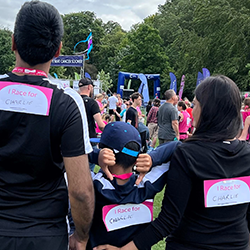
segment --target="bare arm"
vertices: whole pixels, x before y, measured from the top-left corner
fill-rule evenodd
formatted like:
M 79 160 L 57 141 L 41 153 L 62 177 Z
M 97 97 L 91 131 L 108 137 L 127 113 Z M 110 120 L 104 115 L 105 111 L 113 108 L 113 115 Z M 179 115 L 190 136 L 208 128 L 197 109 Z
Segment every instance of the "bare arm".
M 179 125 L 177 120 L 173 120 L 172 122 L 172 126 L 176 134 L 176 137 L 179 141 Z
M 105 109 L 107 105 L 105 103 L 101 108 L 99 105 L 100 112 L 101 112 Z
M 120 119 L 121 117 L 121 116 L 115 109 L 115 113 Z
M 99 113 L 97 113 L 93 116 L 100 130 L 103 131 L 104 127 L 105 127 L 105 123 L 103 121 L 101 117 L 101 114 Z
M 242 140 L 246 140 L 248 132 L 248 131 L 250 124 L 250 116 L 248 116 L 245 121 L 245 124 L 242 132 L 240 137 L 237 139 Z
M 179 122 L 182 122 L 184 118 L 184 115 L 181 113 L 179 114 L 180 118 Z
M 138 249 L 135 245 L 133 241 L 130 242 L 126 245 L 120 248 L 109 245 L 100 245 L 94 248 L 94 250 L 120 250 L 118 249 L 123 250 L 138 250 Z
M 83 155 L 75 157 L 65 157 L 63 158 L 67 175 L 68 183 L 68 189 L 72 215 L 76 229 L 75 233 L 71 236 L 70 241 L 70 249 L 85 249 L 88 238 L 88 235 L 92 220 L 93 216 L 94 206 L 94 190 L 89 168 L 88 159 L 87 155 Z

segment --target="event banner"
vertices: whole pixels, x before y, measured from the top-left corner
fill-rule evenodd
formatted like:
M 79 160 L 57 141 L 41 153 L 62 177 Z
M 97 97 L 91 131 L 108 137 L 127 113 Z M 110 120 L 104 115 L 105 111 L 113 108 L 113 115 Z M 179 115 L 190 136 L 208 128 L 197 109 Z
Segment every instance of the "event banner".
M 205 79 L 209 77 L 210 77 L 210 71 L 206 68 L 202 68 L 203 74 L 203 78 Z
M 204 78 L 203 74 L 200 72 L 198 72 L 197 80 L 196 85 L 196 87 L 199 85 Z
M 174 73 L 170 72 L 170 78 L 171 82 L 170 85 L 170 89 L 172 89 L 176 92 L 174 93 L 177 93 L 177 79 Z
M 182 100 L 182 96 L 184 88 L 185 82 L 185 75 L 183 75 L 181 81 L 179 93 L 179 99 Z
M 81 56 L 60 56 L 52 60 L 51 66 L 57 66 L 74 67 L 82 67 L 83 65 L 83 55 L 79 55 Z

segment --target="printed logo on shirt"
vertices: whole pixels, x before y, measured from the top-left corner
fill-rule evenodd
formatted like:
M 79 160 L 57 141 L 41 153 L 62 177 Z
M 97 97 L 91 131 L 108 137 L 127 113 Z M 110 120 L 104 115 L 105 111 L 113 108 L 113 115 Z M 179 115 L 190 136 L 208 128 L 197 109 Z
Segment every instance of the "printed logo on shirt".
M 50 108 L 51 100 L 53 92 L 53 89 L 48 88 L 44 87 L 25 84 L 13 82 L 0 82 L 0 110 L 31 114 L 48 116 Z
M 108 232 L 127 227 L 134 225 L 137 225 L 151 222 L 153 219 L 153 202 L 149 201 L 146 201 L 140 204 L 110 205 L 104 206 L 102 210 L 103 220 L 104 223 Z
M 250 202 L 250 176 L 246 176 L 248 177 L 243 177 L 227 179 L 209 180 L 205 180 L 204 183 L 204 195 L 205 207 L 216 207 L 236 205 Z

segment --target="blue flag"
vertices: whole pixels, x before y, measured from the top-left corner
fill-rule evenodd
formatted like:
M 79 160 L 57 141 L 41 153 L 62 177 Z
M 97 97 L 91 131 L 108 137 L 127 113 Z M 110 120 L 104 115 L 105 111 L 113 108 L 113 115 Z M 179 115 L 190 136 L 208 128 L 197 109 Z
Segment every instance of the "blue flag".
M 141 80 L 141 84 L 138 90 L 138 92 L 142 94 L 143 96 L 143 102 L 145 103 L 149 102 L 149 96 L 148 85 L 146 76 L 143 74 L 139 74 L 139 79 Z
M 91 79 L 91 75 L 90 77 L 89 73 L 85 72 L 85 78 L 87 78 Z
M 209 77 L 210 75 L 210 71 L 206 68 L 202 68 L 203 74 L 203 79 L 205 79 Z
M 197 80 L 196 87 L 199 85 L 204 78 L 202 73 L 200 72 L 198 72 Z
M 177 93 L 177 79 L 174 73 L 170 72 L 170 78 L 171 82 L 170 85 L 170 89 L 172 89 L 176 92 L 174 93 Z

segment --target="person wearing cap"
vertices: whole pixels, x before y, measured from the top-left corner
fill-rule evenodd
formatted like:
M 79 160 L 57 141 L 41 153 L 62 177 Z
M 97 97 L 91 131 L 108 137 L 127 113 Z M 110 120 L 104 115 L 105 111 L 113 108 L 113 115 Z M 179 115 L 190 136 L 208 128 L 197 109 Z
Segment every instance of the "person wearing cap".
M 61 41 L 63 34 L 63 20 L 55 7 L 45 2 L 37 1 L 32 1 L 24 3 L 17 15 L 12 40 L 12 49 L 15 53 L 16 61 L 15 68 L 10 72 L 0 77 L 0 115 L 1 119 L 0 130 L 0 230 L 0 250 L 68 250 L 68 234 L 66 220 L 68 209 L 68 198 L 70 199 L 72 212 L 76 227 L 76 232 L 69 238 L 69 249 L 85 249 L 94 208 L 94 190 L 88 164 L 88 155 L 92 150 L 88 136 L 85 108 L 80 96 L 71 88 L 63 88 L 57 84 L 50 82 L 48 75 L 52 59 L 59 56 L 62 45 Z M 68 189 L 64 176 L 65 169 L 68 177 Z M 12 103 L 5 103 L 5 100 L 12 100 Z
M 92 80 L 88 78 L 81 78 L 79 82 L 79 92 L 82 98 L 85 105 L 87 116 L 88 126 L 89 136 L 92 140 L 91 145 L 93 146 L 91 147 L 96 147 L 97 143 L 92 141 L 95 139 L 93 138 L 97 138 L 96 130 L 96 126 L 95 122 L 97 123 L 98 127 L 102 132 L 103 128 L 104 130 L 105 124 L 103 121 L 101 116 L 100 109 L 97 102 L 92 98 L 93 96 L 93 89 L 94 89 Z M 90 169 L 93 171 L 95 167 L 95 164 L 90 164 Z
M 145 200 L 153 199 L 156 193 L 161 191 L 166 182 L 166 176 L 169 166 L 169 161 L 175 149 L 180 142 L 171 142 L 167 145 L 164 145 L 152 154 L 152 162 L 160 164 L 154 167 L 146 175 L 139 184 L 137 181 L 138 175 L 133 172 L 134 166 L 140 152 L 141 144 L 141 139 L 138 130 L 126 123 L 122 122 L 113 122 L 106 125 L 101 137 L 99 145 L 100 149 L 100 153 L 106 150 L 106 153 L 111 150 L 115 156 L 115 165 L 109 165 L 108 168 L 112 175 L 112 180 L 109 180 L 105 173 L 101 170 L 96 174 L 92 173 L 96 197 L 96 202 L 94 218 L 90 231 L 87 249 L 91 249 L 101 244 L 110 244 L 119 247 L 127 243 L 139 232 L 146 227 L 153 217 L 151 211 L 153 203 Z M 111 154 L 111 163 L 113 158 Z

